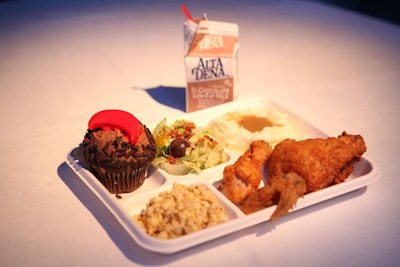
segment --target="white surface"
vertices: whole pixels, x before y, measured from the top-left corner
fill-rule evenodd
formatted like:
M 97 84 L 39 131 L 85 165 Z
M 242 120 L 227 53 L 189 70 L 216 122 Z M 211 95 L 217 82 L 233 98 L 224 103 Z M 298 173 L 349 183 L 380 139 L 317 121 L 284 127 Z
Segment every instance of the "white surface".
M 132 90 L 133 86 L 184 86 L 182 19 L 178 1 L 161 1 L 155 4 L 141 4 L 128 1 L 32 1 L 1 2 L 0 7 L 0 69 L 1 167 L 0 198 L 2 217 L 0 224 L 0 254 L 3 266 L 197 266 L 396 266 L 400 265 L 399 249 L 400 245 L 400 204 L 398 196 L 400 185 L 398 161 L 400 109 L 397 103 L 400 95 L 400 27 L 388 23 L 320 4 L 300 1 L 279 1 L 231 3 L 211 1 L 187 4 L 193 15 L 199 16 L 205 11 L 211 19 L 238 23 L 240 32 L 239 73 L 239 99 L 257 96 L 265 97 L 281 104 L 330 135 L 336 136 L 343 131 L 362 134 L 366 141 L 368 150 L 365 156 L 374 160 L 381 171 L 381 179 L 370 186 L 291 214 L 274 223 L 263 223 L 194 248 L 169 256 L 146 252 L 128 238 L 124 231 L 112 231 L 118 223 L 104 207 L 92 204 L 94 198 L 64 162 L 66 152 L 82 140 L 89 116 L 101 109 L 115 107 L 129 111 L 146 123 L 156 121 L 165 116 L 173 117 L 183 115 L 182 111 L 158 103 L 144 91 Z
M 114 194 L 110 194 L 107 190 L 90 171 L 86 165 L 79 147 L 77 146 L 68 153 L 66 162 L 87 187 L 99 198 L 93 201 L 92 205 L 103 205 L 115 217 L 119 224 L 136 243 L 147 250 L 167 254 L 175 253 L 240 230 L 267 221 L 275 210 L 276 206 L 268 208 L 250 215 L 246 215 L 228 199 L 217 190 L 220 184 L 225 166 L 233 164 L 240 155 L 234 153 L 227 148 L 228 161 L 224 163 L 202 171 L 201 173 L 178 176 L 169 174 L 161 169 L 150 168 L 149 175 L 142 187 L 128 194 L 120 194 L 121 198 L 117 199 Z M 171 191 L 173 183 L 194 184 L 201 183 L 213 191 L 225 213 L 227 219 L 225 223 L 179 238 L 167 240 L 156 239 L 144 233 L 136 223 L 132 220 L 132 216 L 139 214 L 146 206 L 148 201 L 163 191 Z M 251 98 L 228 103 L 175 118 L 169 118 L 168 125 L 176 120 L 183 119 L 195 122 L 198 126 L 207 125 L 209 121 L 226 113 L 240 110 L 257 109 L 275 110 L 287 115 L 289 121 L 295 125 L 300 137 L 317 138 L 327 138 L 318 129 L 310 125 L 285 109 L 263 98 Z M 298 210 L 344 194 L 366 186 L 378 180 L 380 171 L 374 163 L 364 157 L 361 161 L 356 164 L 353 172 L 345 182 L 304 196 L 298 200 L 294 210 Z M 79 199 L 86 195 L 77 195 Z

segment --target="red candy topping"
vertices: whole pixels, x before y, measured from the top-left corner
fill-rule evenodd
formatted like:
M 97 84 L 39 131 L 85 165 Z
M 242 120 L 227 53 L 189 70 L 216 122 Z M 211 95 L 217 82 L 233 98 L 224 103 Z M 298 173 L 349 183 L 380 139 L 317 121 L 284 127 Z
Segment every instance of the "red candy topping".
M 131 114 L 127 112 L 120 110 L 103 110 L 93 115 L 88 124 L 89 129 L 92 130 L 99 128 L 103 130 L 107 130 L 118 129 L 126 135 L 129 140 L 130 144 L 135 144 L 142 133 L 143 132 L 143 128 L 139 120 Z

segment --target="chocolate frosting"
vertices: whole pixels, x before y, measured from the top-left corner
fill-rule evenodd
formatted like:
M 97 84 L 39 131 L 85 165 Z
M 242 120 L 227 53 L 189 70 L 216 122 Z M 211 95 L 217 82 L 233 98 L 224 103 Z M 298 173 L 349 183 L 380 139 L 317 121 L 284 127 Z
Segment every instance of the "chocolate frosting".
M 82 142 L 83 152 L 86 162 L 92 166 L 100 167 L 106 170 L 120 172 L 128 171 L 142 167 L 151 163 L 155 157 L 156 153 L 156 147 L 154 138 L 148 128 L 143 124 L 143 132 L 135 144 L 130 144 L 129 140 L 119 129 L 109 130 L 96 129 L 92 130 L 88 129 Z

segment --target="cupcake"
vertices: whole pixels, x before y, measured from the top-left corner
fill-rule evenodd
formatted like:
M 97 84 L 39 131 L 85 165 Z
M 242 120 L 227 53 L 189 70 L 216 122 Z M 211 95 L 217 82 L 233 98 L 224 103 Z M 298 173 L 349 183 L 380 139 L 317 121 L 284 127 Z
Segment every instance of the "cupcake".
M 139 188 L 144 182 L 147 175 L 147 171 L 156 154 L 156 147 L 154 139 L 149 129 L 130 113 L 119 110 L 103 110 L 93 115 L 88 124 L 88 129 L 81 146 L 83 150 L 83 155 L 86 162 L 94 176 L 112 193 L 119 197 L 119 193 L 129 193 Z

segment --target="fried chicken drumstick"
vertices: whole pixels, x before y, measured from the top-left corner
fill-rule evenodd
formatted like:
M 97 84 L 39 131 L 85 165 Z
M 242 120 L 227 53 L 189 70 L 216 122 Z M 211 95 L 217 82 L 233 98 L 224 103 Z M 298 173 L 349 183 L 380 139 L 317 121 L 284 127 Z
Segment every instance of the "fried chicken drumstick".
M 267 161 L 267 168 L 269 177 L 267 183 L 263 188 L 252 192 L 244 202 L 241 208 L 243 212 L 250 213 L 276 204 L 277 207 L 270 219 L 271 221 L 275 220 L 288 213 L 291 208 L 296 204 L 298 198 L 305 194 L 325 188 L 331 185 L 341 183 L 350 175 L 354 168 L 354 164 L 359 161 L 366 148 L 363 138 L 359 135 L 350 135 L 344 132 L 337 138 L 332 137 L 325 139 L 320 138 L 297 141 L 287 139 L 278 144 L 274 149 Z
M 252 142 L 246 152 L 241 156 L 238 159 L 234 164 L 228 166 L 224 168 L 222 185 L 220 189 L 223 194 L 234 203 L 239 205 L 253 192 L 257 190 L 262 179 L 262 169 L 265 162 L 272 152 L 271 146 L 266 142 L 262 140 L 258 140 Z

